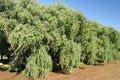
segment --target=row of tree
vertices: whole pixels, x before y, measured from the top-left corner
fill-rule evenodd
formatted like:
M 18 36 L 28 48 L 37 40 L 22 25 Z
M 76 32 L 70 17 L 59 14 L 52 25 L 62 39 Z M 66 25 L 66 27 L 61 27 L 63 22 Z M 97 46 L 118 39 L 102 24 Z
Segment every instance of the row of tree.
M 74 67 L 79 67 L 80 62 L 82 62 L 88 64 L 96 64 L 102 62 L 107 62 L 120 59 L 120 32 L 111 27 L 108 27 L 98 23 L 94 21 L 88 20 L 81 12 L 68 8 L 67 6 L 60 2 L 47 6 L 39 4 L 37 1 L 33 0 L 0 0 L 0 33 L 4 32 L 5 33 L 9 43 L 14 51 L 15 52 L 10 55 L 14 55 L 14 58 L 10 64 L 11 64 L 12 68 L 12 70 L 19 71 L 24 71 L 25 75 L 26 76 L 34 79 L 40 77 L 45 77 L 48 72 L 52 70 L 52 71 L 61 70 L 67 70 L 71 72 Z M 1 39 L 2 41 L 2 37 L 0 34 L 0 54 L 2 53 L 6 54 L 8 52 L 1 52 L 4 50 L 8 51 L 8 48 L 2 48 L 4 47 L 2 44 Z

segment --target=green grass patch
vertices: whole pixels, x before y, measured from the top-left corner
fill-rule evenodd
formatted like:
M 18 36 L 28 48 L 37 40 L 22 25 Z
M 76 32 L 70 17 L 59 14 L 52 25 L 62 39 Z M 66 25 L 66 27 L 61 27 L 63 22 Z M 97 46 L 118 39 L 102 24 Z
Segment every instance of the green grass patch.
M 0 70 L 5 71 L 10 71 L 11 70 L 11 66 L 10 66 L 7 64 L 3 65 L 1 65 L 0 68 Z

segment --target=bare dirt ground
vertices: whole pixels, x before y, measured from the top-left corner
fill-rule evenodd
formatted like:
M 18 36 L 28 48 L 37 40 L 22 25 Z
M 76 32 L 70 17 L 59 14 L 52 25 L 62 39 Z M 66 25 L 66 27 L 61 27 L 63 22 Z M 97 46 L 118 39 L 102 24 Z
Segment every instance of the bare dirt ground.
M 77 69 L 74 69 L 72 74 L 66 74 L 59 72 L 55 72 L 57 73 L 50 72 L 47 78 L 43 80 L 120 80 L 120 61 L 114 61 L 116 62 L 107 63 L 109 64 L 99 65 L 94 66 L 92 65 L 85 65 Z M 0 71 L 0 80 L 25 80 L 25 79 L 22 75 L 14 73 L 6 72 L 7 71 L 3 72 L 5 71 Z M 40 80 L 42 79 L 38 79 L 36 80 Z

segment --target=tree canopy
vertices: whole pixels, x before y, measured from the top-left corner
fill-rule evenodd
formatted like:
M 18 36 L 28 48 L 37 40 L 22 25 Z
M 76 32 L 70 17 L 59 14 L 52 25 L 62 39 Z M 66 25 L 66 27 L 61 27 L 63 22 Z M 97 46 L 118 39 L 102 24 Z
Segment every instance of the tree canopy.
M 120 32 L 111 27 L 106 26 L 94 21 L 89 20 L 79 11 L 74 10 L 69 8 L 64 4 L 60 2 L 47 6 L 46 5 L 42 5 L 36 1 L 34 0 L 0 0 L 0 50 L 0 54 L 3 53 L 2 50 L 7 50 L 3 48 L 4 46 L 2 42 L 3 36 L 1 31 L 4 31 L 12 48 L 15 52 L 11 54 L 14 55 L 14 58 L 10 64 L 11 64 L 13 70 L 18 71 L 24 71 L 25 75 L 25 76 L 29 77 L 33 79 L 41 77 L 45 77 L 46 75 L 49 71 L 62 70 L 67 70 L 71 72 L 74 67 L 79 67 L 79 63 L 82 62 L 88 64 L 96 64 L 102 62 L 107 62 L 120 59 Z

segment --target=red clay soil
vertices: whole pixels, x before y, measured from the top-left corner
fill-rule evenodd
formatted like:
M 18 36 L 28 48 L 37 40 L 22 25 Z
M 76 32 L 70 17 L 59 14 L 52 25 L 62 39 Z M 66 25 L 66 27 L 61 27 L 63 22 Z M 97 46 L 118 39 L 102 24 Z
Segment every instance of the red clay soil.
M 112 62 L 107 64 L 101 65 L 95 65 L 97 66 L 89 65 L 85 65 L 81 67 L 78 69 L 74 69 L 72 74 L 71 74 L 67 75 L 69 74 L 59 73 L 61 72 L 53 73 L 54 72 L 49 73 L 48 77 L 45 79 L 43 80 L 120 80 L 120 61 L 115 61 L 117 62 Z M 0 71 L 0 80 L 27 80 L 21 75 L 19 75 L 15 73 L 6 72 Z M 42 79 L 38 79 L 36 80 L 40 80 Z

